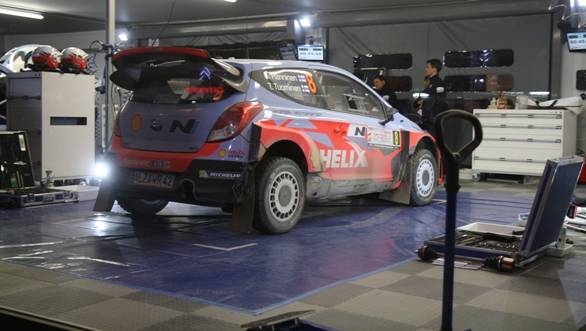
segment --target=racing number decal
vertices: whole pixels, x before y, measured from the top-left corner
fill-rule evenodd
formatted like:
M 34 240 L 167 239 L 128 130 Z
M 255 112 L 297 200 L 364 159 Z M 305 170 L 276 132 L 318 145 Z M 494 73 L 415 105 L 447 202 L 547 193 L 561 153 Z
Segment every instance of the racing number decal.
M 393 145 L 398 146 L 400 146 L 401 142 L 400 131 L 393 131 Z
M 313 78 L 313 77 L 312 73 L 307 73 L 306 75 L 307 85 L 309 90 L 311 94 L 317 94 L 318 90 L 317 86 Z

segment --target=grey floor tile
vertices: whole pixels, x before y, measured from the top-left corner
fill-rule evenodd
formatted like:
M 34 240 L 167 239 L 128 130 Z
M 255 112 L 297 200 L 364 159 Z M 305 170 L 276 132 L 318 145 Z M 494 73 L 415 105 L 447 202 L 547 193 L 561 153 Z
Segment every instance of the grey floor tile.
M 381 288 L 392 284 L 405 278 L 409 277 L 409 274 L 400 273 L 392 271 L 383 271 L 370 276 L 353 281 L 352 284 L 373 288 Z
M 454 312 L 453 321 L 454 330 L 464 330 L 471 329 L 474 331 L 519 331 L 523 330 L 532 331 L 574 331 L 577 329 L 570 324 L 558 323 L 532 318 L 506 313 L 502 313 L 469 306 L 463 305 L 455 308 Z M 431 330 L 439 330 L 441 325 L 441 317 L 439 317 L 428 324 L 425 327 Z
M 44 282 L 12 275 L 3 273 L 0 276 L 0 296 L 4 296 L 12 294 L 17 292 L 40 288 L 49 286 L 53 285 L 50 283 Z
M 306 303 L 319 306 L 326 307 L 331 307 L 358 296 L 372 290 L 371 288 L 353 284 L 344 284 L 320 292 L 314 295 L 305 298 L 299 301 Z
M 577 282 L 572 280 L 549 278 L 534 277 L 523 275 L 516 278 L 498 287 L 499 289 L 511 291 L 538 295 L 565 300 L 586 303 L 586 273 L 583 282 Z
M 9 271 L 8 273 L 22 277 L 27 278 L 34 279 L 55 284 L 61 283 L 74 280 L 79 278 L 72 275 L 34 267 L 25 267 Z
M 148 327 L 140 329 L 142 331 L 168 331 L 172 330 L 191 331 L 240 331 L 244 330 L 237 325 L 226 323 L 212 319 L 193 315 L 184 315 L 162 322 L 158 323 Z
M 115 298 L 92 305 L 87 306 L 58 315 L 57 318 L 67 321 L 99 329 L 113 331 L 119 330 L 124 331 L 136 330 L 154 325 L 177 317 L 184 314 L 181 312 L 161 307 L 120 298 Z
M 430 263 L 426 263 L 417 261 L 414 260 L 395 267 L 388 269 L 391 271 L 404 274 L 409 274 L 411 275 L 420 273 L 429 270 L 438 268 Z
M 443 280 L 417 276 L 411 276 L 411 277 L 404 279 L 382 289 L 389 291 L 438 300 L 442 300 Z M 491 288 L 455 282 L 454 287 L 454 302 L 458 304 L 467 302 L 475 298 L 484 293 L 488 292 Z
M 441 301 L 380 290 L 374 290 L 334 307 L 335 309 L 356 314 L 393 321 L 414 326 L 421 326 L 429 322 L 441 314 Z
M 467 305 L 479 308 L 491 310 L 533 318 L 545 320 L 557 323 L 561 323 L 570 317 L 575 316 L 581 320 L 586 313 L 586 304 L 573 302 L 537 295 L 499 290 L 492 290 L 468 302 Z
M 60 284 L 63 286 L 71 287 L 81 289 L 105 295 L 112 297 L 119 297 L 127 295 L 133 293 L 137 292 L 136 290 L 129 288 L 105 282 L 88 279 L 78 279 L 67 282 Z
M 513 275 L 498 273 L 490 271 L 479 270 L 475 270 L 455 269 L 455 281 L 461 283 L 479 286 L 490 287 L 497 287 L 513 279 Z M 443 268 L 435 265 L 434 268 L 419 273 L 418 276 L 433 278 L 438 279 L 443 279 Z
M 416 328 L 413 326 L 392 321 L 377 318 L 369 317 L 363 315 L 346 312 L 333 309 L 330 309 L 314 315 L 306 319 L 323 326 L 331 328 L 337 331 L 415 331 Z
M 577 281 L 578 282 L 585 281 L 586 269 L 586 263 L 583 263 L 583 259 L 559 260 L 553 260 L 549 259 L 547 261 L 529 269 L 524 275 L 538 277 L 553 279 L 560 279 Z
M 128 295 L 124 296 L 124 298 L 130 300 L 144 303 L 163 307 L 187 313 L 189 313 L 208 306 L 205 304 L 180 298 L 154 293 L 141 291 L 139 292 L 135 292 Z
M 9 307 L 47 316 L 52 316 L 81 307 L 91 305 L 109 299 L 110 297 L 81 289 L 69 288 L 56 285 L 52 286 L 17 292 L 6 296 L 0 297 L 0 305 L 4 305 Z
M 14 271 L 18 269 L 26 269 L 27 267 L 14 263 L 0 261 L 0 273 L 4 273 Z

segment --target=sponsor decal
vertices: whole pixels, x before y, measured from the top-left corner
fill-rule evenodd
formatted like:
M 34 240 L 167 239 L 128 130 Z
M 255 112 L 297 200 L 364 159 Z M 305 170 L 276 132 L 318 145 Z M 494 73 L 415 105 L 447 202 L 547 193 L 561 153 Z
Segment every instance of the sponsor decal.
M 365 138 L 369 145 L 378 147 L 389 148 L 396 148 L 400 147 L 401 143 L 401 135 L 399 130 L 394 131 L 378 128 L 367 127 L 365 126 L 350 125 L 348 131 L 347 136 L 350 137 L 361 138 Z
M 151 160 L 131 159 L 125 159 L 123 162 L 125 166 L 130 167 L 144 168 L 159 169 L 163 170 L 172 168 L 171 167 L 171 161 L 167 160 Z
M 218 157 L 223 158 L 238 159 L 242 159 L 246 157 L 246 153 L 244 151 L 240 150 L 232 150 L 220 149 L 217 154 Z
M 199 87 L 196 86 L 192 87 L 188 87 L 184 89 L 185 93 L 190 95 L 195 94 L 201 94 L 218 95 L 222 95 L 225 91 L 223 87 L 219 86 L 207 86 Z
M 220 171 L 206 170 L 200 170 L 199 172 L 199 176 L 200 178 L 211 179 L 219 179 L 232 180 L 237 179 L 241 177 L 241 173 L 227 172 Z
M 366 152 L 358 148 L 354 148 L 353 150 L 320 150 L 320 156 L 325 165 L 325 168 L 335 169 L 358 168 L 363 168 L 368 167 L 368 163 L 366 157 Z
M 134 114 L 131 119 L 131 127 L 132 131 L 136 133 L 137 132 L 141 130 L 143 122 L 143 119 L 141 115 L 139 114 Z
M 211 76 L 212 74 L 209 68 L 208 67 L 204 67 L 200 72 L 198 76 L 199 78 L 199 80 L 211 80 Z
M 386 148 L 398 148 L 400 145 L 400 131 L 394 131 L 382 129 L 377 129 L 369 128 L 367 135 L 367 140 L 370 146 L 371 145 Z

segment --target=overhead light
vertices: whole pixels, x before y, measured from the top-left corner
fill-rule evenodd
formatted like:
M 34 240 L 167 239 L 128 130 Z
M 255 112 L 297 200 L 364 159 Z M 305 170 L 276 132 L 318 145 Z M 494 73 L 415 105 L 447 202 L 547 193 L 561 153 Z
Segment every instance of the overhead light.
M 578 6 L 582 7 L 586 7 L 586 0 L 576 0 L 578 4 Z
M 118 36 L 119 40 L 123 42 L 129 41 L 128 40 L 128 35 L 125 33 L 120 33 Z
M 238 1 L 236 0 L 224 0 L 226 2 L 231 3 L 235 3 Z
M 28 18 L 41 20 L 45 17 L 39 13 L 26 10 L 12 8 L 10 7 L 0 7 L 0 14 L 15 16 Z
M 299 23 L 302 27 L 307 28 L 312 26 L 312 19 L 308 16 L 304 16 L 299 19 Z

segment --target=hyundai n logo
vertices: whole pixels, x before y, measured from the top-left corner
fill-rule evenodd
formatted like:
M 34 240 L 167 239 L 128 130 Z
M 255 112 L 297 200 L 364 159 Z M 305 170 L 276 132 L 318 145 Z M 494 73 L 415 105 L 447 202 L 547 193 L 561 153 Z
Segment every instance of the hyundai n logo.
M 171 133 L 181 132 L 187 134 L 192 134 L 196 132 L 198 122 L 194 118 L 189 120 L 183 120 L 185 121 L 177 120 L 173 120 L 169 128 L 168 132 Z M 154 119 L 151 123 L 151 130 L 158 132 L 163 131 L 164 127 L 163 122 L 159 119 Z
M 157 132 L 162 130 L 162 123 L 160 119 L 155 119 L 151 122 L 151 126 L 150 126 L 153 131 L 157 131 Z

